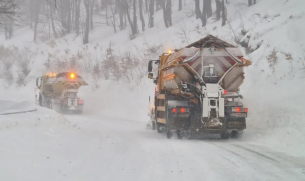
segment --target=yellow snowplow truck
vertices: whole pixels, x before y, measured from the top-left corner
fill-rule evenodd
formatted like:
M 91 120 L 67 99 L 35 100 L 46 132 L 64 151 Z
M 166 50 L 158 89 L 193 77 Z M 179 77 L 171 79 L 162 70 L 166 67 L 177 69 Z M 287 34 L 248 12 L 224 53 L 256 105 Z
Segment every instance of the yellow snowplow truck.
M 55 106 L 61 108 L 59 109 L 63 112 L 82 113 L 84 101 L 79 98 L 77 94 L 80 87 L 88 84 L 84 81 L 82 77 L 72 72 L 65 72 L 57 74 L 50 73 L 36 79 L 36 86 L 38 91 L 36 93 L 36 100 L 40 106 L 47 107 L 51 109 L 55 108 Z
M 158 132 L 165 130 L 168 138 L 171 138 L 175 132 L 180 139 L 184 134 L 192 136 L 208 133 L 215 133 L 220 134 L 221 138 L 236 137 L 241 134 L 246 127 L 246 120 L 248 109 L 244 107 L 241 101 L 242 97 L 239 93 L 239 88 L 242 84 L 244 80 L 244 67 L 251 65 L 250 61 L 243 58 L 242 52 L 236 47 L 211 35 L 202 39 L 174 52 L 166 53 L 160 56 L 159 60 L 150 60 L 148 66 L 148 77 L 153 80 L 156 85 L 155 94 L 155 118 L 152 124 L 155 124 Z M 158 72 L 152 72 L 154 63 L 158 66 Z

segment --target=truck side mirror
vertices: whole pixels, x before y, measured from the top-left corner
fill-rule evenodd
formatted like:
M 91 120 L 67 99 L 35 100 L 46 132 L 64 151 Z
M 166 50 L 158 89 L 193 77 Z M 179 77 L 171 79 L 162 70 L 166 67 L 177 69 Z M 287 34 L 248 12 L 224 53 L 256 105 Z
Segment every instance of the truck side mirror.
M 152 60 L 150 60 L 148 64 L 148 72 L 151 72 L 152 70 Z
M 40 90 L 41 86 L 41 77 L 40 77 L 36 79 L 36 85 Z
M 148 76 L 149 79 L 153 79 L 153 73 L 149 73 Z

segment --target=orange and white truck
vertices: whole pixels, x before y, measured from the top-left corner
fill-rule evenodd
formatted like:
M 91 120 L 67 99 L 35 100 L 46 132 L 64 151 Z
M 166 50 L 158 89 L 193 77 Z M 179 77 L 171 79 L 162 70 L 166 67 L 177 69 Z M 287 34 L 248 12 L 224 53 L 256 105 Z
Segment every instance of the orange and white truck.
M 40 77 L 36 78 L 36 87 L 38 91 L 36 91 L 35 95 L 37 103 L 41 106 L 50 108 L 51 109 L 55 107 L 59 107 L 62 112 L 82 113 L 83 109 L 84 101 L 78 97 L 78 91 L 81 86 L 88 85 L 83 79 L 83 78 L 75 73 L 71 72 L 63 72 L 58 74 L 54 73 L 49 73 Z
M 165 53 L 157 60 L 150 60 L 148 66 L 148 77 L 153 80 L 156 85 L 154 108 L 155 108 L 152 124 L 156 126 L 158 133 L 165 129 L 168 139 L 175 133 L 181 138 L 184 132 L 191 135 L 207 133 L 217 133 L 223 138 L 234 137 L 238 136 L 246 127 L 246 118 L 248 114 L 248 108 L 243 107 L 242 97 L 239 93 L 239 89 L 244 80 L 244 67 L 251 65 L 250 61 L 243 58 L 243 54 L 240 49 L 226 42 L 211 35 L 210 35 L 181 49 L 173 52 Z M 153 64 L 158 66 L 158 72 L 152 72 Z

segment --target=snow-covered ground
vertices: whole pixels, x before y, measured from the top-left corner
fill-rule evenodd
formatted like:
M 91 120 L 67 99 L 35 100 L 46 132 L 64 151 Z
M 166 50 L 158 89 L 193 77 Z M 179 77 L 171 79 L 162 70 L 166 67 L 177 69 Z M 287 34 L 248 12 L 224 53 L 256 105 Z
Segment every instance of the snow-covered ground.
M 246 58 L 252 61 L 253 65 L 246 69 L 246 78 L 240 92 L 244 97 L 243 101 L 250 111 L 246 129 L 241 140 L 221 140 L 214 138 L 199 140 L 167 140 L 165 135 L 159 134 L 146 128 L 147 120 L 148 96 L 153 95 L 154 86 L 150 80 L 142 79 L 132 82 L 99 79 L 93 83 L 92 75 L 85 72 L 80 72 L 89 82 L 89 86 L 82 88 L 80 95 L 85 101 L 84 115 L 61 115 L 51 110 L 38 107 L 36 112 L 12 115 L 0 115 L 0 180 L 143 180 L 305 180 L 305 114 L 304 109 L 305 93 L 305 36 L 303 32 L 305 28 L 305 1 L 295 0 L 258 0 L 256 5 L 248 8 L 245 0 L 228 1 L 228 19 L 232 28 L 228 25 L 221 27 L 221 22 L 211 18 L 206 28 L 201 28 L 201 22 L 193 17 L 187 17 L 192 13 L 194 1 L 188 1 L 182 13 L 177 11 L 177 2 L 174 2 L 173 15 L 173 27 L 164 29 L 161 10 L 155 15 L 156 27 L 139 33 L 137 38 L 130 40 L 128 30 L 114 34 L 111 27 L 96 26 L 90 36 L 90 44 L 81 46 L 81 38 L 74 35 L 68 35 L 64 38 L 47 42 L 32 43 L 32 31 L 27 27 L 22 27 L 15 32 L 12 40 L 4 41 L 1 34 L 0 41 L 5 46 L 27 47 L 35 55 L 30 63 L 31 71 L 27 78 L 27 85 L 19 87 L 14 83 L 9 83 L 0 77 L 0 109 L 7 109 L 17 102 L 27 101 L 33 104 L 35 79 L 48 71 L 44 65 L 51 53 L 53 59 L 69 59 L 80 51 L 85 59 L 101 62 L 105 59 L 105 51 L 111 42 L 116 55 L 130 53 L 142 61 L 157 58 L 159 54 L 168 49 L 180 48 L 209 34 L 214 35 L 233 43 L 235 38 L 243 40 L 248 46 Z M 160 46 L 157 54 L 147 54 L 147 49 Z M 16 78 L 17 64 L 11 70 Z M 247 33 L 243 36 L 241 30 Z M 187 32 L 185 37 L 182 32 Z
M 62 116 L 53 111 L 42 108 L 39 108 L 38 112 L 15 115 L 1 116 L 0 131 L 1 144 L 0 151 L 1 155 L 0 174 L 0 180 L 29 180 L 33 181 L 48 180 L 62 180 L 66 181 L 89 180 L 158 180 L 162 181 L 171 180 L 276 180 L 303 180 L 305 172 L 305 157 L 298 157 L 272 149 L 267 146 L 254 144 L 248 141 L 238 140 L 220 140 L 216 138 L 212 138 L 201 140 L 182 140 L 174 139 L 168 140 L 166 136 L 145 128 L 145 122 L 98 115 L 68 115 Z

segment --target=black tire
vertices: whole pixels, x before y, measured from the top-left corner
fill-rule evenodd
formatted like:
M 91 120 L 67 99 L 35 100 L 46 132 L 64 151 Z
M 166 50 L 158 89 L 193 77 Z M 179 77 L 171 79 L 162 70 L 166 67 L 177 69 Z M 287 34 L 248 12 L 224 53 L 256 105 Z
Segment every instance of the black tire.
M 157 132 L 160 133 L 162 133 L 161 127 L 160 123 L 156 123 Z
M 166 134 L 168 139 L 171 139 L 173 135 L 171 131 L 168 129 L 166 129 Z
M 153 121 L 151 122 L 152 126 L 152 130 L 155 130 L 156 129 L 156 125 L 155 121 Z
M 231 138 L 233 139 L 237 139 L 241 137 L 242 136 L 242 132 L 234 131 L 232 131 L 230 135 Z
M 47 108 L 52 109 L 52 101 L 51 100 L 47 102 Z
M 182 139 L 183 138 L 182 133 L 180 130 L 177 130 L 176 132 L 178 139 Z
M 39 95 L 39 106 L 43 107 L 42 106 L 42 97 L 43 96 Z

